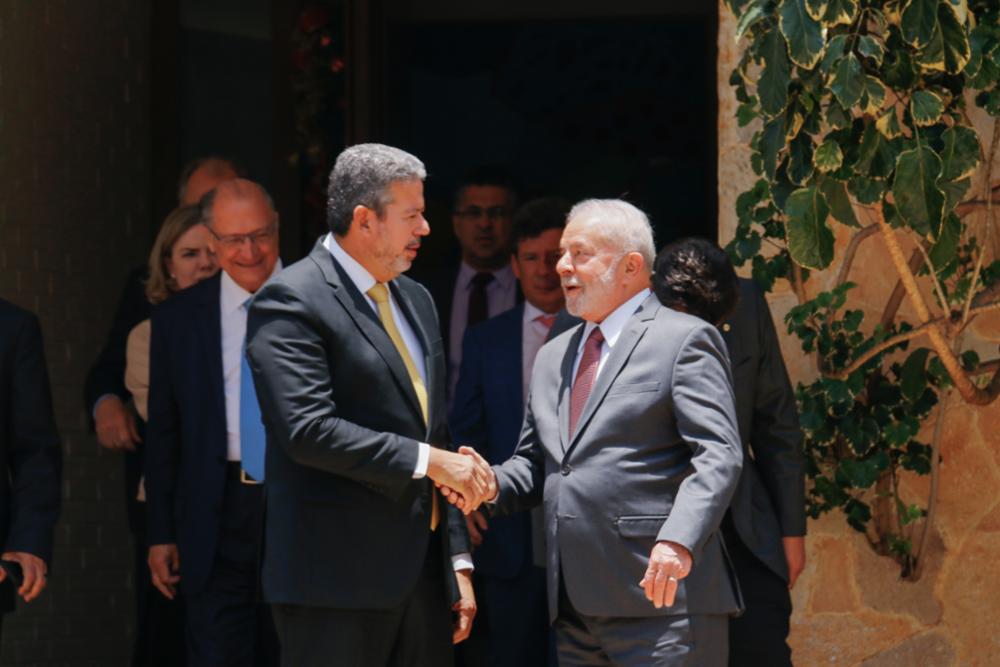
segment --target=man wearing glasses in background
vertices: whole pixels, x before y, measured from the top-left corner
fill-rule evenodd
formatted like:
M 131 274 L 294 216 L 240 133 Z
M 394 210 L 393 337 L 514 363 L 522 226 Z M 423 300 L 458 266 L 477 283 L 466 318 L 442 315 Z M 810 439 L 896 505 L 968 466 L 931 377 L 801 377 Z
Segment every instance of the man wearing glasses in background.
M 244 354 L 247 314 L 250 298 L 279 269 L 278 216 L 269 196 L 260 185 L 238 178 L 221 183 L 201 200 L 202 222 L 212 234 L 211 245 L 222 271 L 156 307 L 152 315 L 149 409 L 145 466 L 150 569 L 155 587 L 172 599 L 180 588 L 187 606 L 187 644 L 189 665 L 244 665 L 258 667 L 278 664 L 277 640 L 269 609 L 257 599 L 259 538 L 263 519 L 263 458 L 264 430 Z
M 478 167 L 467 173 L 455 190 L 452 218 L 453 228 L 460 250 L 459 266 L 450 265 L 427 275 L 416 276 L 430 291 L 438 311 L 448 362 L 448 400 L 451 405 L 461 360 L 463 338 L 466 328 L 510 309 L 520 302 L 521 295 L 510 264 L 510 237 L 513 214 L 517 204 L 517 194 L 513 179 L 508 173 L 497 167 Z

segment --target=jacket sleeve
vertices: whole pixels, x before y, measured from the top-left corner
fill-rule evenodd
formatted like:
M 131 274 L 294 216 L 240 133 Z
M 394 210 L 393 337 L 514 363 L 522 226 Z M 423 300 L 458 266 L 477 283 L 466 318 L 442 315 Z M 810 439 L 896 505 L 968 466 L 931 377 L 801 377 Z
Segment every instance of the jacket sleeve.
M 775 506 L 783 536 L 801 536 L 806 534 L 804 456 L 802 449 L 802 437 L 794 394 L 788 376 L 769 308 L 762 294 L 755 289 L 755 301 L 761 356 L 754 400 L 750 442 L 756 468 Z
M 687 548 L 696 560 L 710 536 L 717 530 L 722 521 L 738 482 L 742 464 L 742 447 L 737 423 L 731 375 L 723 340 L 716 328 L 705 325 L 694 328 L 679 349 L 672 372 L 671 389 L 675 420 L 679 434 L 692 450 L 691 464 L 693 471 L 680 485 L 669 515 L 660 530 L 657 539 L 674 541 Z
M 44 354 L 41 328 L 36 317 L 30 315 L 24 319 L 17 336 L 13 363 L 12 402 L 10 409 L 12 428 L 8 451 L 8 463 L 12 489 L 12 517 L 10 529 L 3 544 L 3 550 L 30 553 L 50 563 L 52 558 L 54 526 L 58 518 L 60 505 L 61 449 L 53 412 L 49 377 Z
M 319 322 L 308 305 L 292 287 L 280 282 L 271 282 L 262 289 L 251 304 L 247 333 L 247 352 L 263 417 L 276 442 L 293 461 L 367 484 L 373 489 L 395 500 L 412 483 L 418 455 L 418 441 L 394 433 L 380 432 L 354 423 L 340 415 L 333 394 L 333 387 L 327 355 L 327 344 Z
M 169 344 L 169 321 L 155 308 L 151 321 L 149 389 L 144 465 L 148 543 L 152 545 L 175 543 L 176 539 L 174 532 L 174 503 L 181 450 L 181 422 L 179 409 L 170 371 L 172 362 Z

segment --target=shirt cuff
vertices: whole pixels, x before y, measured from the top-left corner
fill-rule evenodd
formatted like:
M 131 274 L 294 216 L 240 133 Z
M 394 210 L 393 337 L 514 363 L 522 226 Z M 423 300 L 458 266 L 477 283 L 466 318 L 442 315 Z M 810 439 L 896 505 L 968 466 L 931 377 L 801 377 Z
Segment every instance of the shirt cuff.
M 91 415 L 92 419 L 96 421 L 96 412 L 99 405 L 106 399 L 114 397 L 120 399 L 121 397 L 114 393 L 105 393 L 98 398 L 95 402 L 93 406 Z
M 475 570 L 474 569 L 472 558 L 470 553 L 462 553 L 451 556 L 454 571 L 470 570 L 469 571 Z
M 419 443 L 418 458 L 412 477 L 414 479 L 421 479 L 426 476 L 429 462 L 430 450 L 430 445 L 426 443 Z

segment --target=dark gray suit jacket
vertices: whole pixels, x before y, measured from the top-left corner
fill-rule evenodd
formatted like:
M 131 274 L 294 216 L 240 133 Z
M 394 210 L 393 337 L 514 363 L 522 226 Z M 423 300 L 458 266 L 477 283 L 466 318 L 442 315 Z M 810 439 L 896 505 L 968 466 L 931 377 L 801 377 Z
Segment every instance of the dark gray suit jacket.
M 769 309 L 761 291 L 752 280 L 740 279 L 740 300 L 736 311 L 722 327 L 732 363 L 737 414 L 744 451 L 744 466 L 730 509 L 736 531 L 746 546 L 773 571 L 787 581 L 788 571 L 781 540 L 782 536 L 800 536 L 806 533 L 802 440 L 794 394 L 789 381 Z
M 556 617 L 560 575 L 570 600 L 579 612 L 594 616 L 621 617 L 738 612 L 740 605 L 728 560 L 717 531 L 738 481 L 742 460 L 728 360 L 721 334 L 702 320 L 665 308 L 651 294 L 624 328 L 594 386 L 572 439 L 567 434 L 573 363 L 585 325 L 579 325 L 547 343 L 536 358 L 524 426 L 516 455 L 496 469 L 500 490 L 495 510 L 502 512 L 528 508 L 545 500 L 550 617 Z M 638 585 L 645 572 L 652 547 L 657 540 L 671 540 L 686 546 L 695 557 L 691 575 L 680 582 L 674 606 L 656 610 Z
M 402 275 L 390 283 L 391 293 L 421 342 L 428 379 L 429 423 L 425 425 L 417 398 L 402 359 L 371 306 L 320 242 L 308 256 L 275 276 L 255 295 L 248 317 L 248 354 L 267 435 L 266 470 L 266 511 L 262 578 L 264 597 L 268 602 L 348 609 L 387 609 L 397 606 L 414 590 L 431 539 L 442 539 L 445 572 L 453 571 L 449 555 L 470 551 L 464 519 L 457 509 L 441 501 L 447 519 L 433 535 L 429 529 L 433 485 L 428 478 L 413 480 L 420 440 L 441 447 L 450 446 L 446 420 L 444 353 L 433 303 L 425 288 Z M 444 577 L 448 598 L 457 599 L 457 584 L 454 575 Z

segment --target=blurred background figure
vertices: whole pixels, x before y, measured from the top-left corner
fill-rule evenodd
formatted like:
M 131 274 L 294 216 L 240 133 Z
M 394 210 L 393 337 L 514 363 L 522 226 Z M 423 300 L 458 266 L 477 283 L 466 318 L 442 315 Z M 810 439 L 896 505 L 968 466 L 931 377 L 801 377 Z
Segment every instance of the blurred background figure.
M 196 206 L 181 206 L 169 214 L 162 225 L 150 253 L 145 293 L 150 304 L 154 305 L 216 273 L 218 265 L 208 245 L 210 233 L 200 222 L 200 209 Z M 136 543 L 136 584 L 138 600 L 137 613 L 143 614 L 138 618 L 134 665 L 185 665 L 183 604 L 180 599 L 170 600 L 155 593 L 147 562 L 146 525 L 139 523 Z M 139 430 L 143 432 L 148 418 L 147 406 L 149 383 L 151 321 L 147 318 L 133 328 L 127 339 L 126 354 L 125 386 L 130 393 L 139 419 Z M 145 503 L 145 488 L 140 478 L 135 500 Z
M 684 239 L 662 249 L 657 258 L 652 279 L 653 290 L 666 306 L 694 314 L 720 326 L 732 366 L 738 424 L 744 452 L 744 462 L 737 488 L 721 528 L 738 577 L 746 609 L 740 617 L 730 619 L 729 665 L 736 666 L 787 666 L 792 664 L 787 640 L 791 607 L 790 591 L 805 565 L 804 459 L 796 405 L 767 302 L 753 280 L 737 279 L 726 254 L 714 243 L 701 239 Z
M 55 423 L 47 365 L 45 360 L 41 328 L 35 315 L 0 298 L 0 443 L 0 585 L 0 624 L 4 614 L 15 609 L 15 595 L 20 595 L 26 603 L 35 600 L 46 586 L 48 567 L 52 560 L 53 534 L 60 508 L 61 456 L 60 442 Z
M 555 268 L 559 258 L 559 244 L 570 203 L 558 198 L 544 198 L 525 203 L 513 218 L 510 265 L 523 293 L 524 303 L 466 330 L 450 425 L 455 442 L 472 446 L 493 465 L 504 462 L 514 454 L 521 428 L 534 359 L 548 335 L 557 314 L 564 306 L 564 294 Z M 463 655 L 466 665 L 487 665 L 491 667 L 528 667 L 554 664 L 554 646 L 549 639 L 546 596 L 543 518 L 540 509 L 487 520 L 484 512 L 476 511 L 468 518 L 469 533 L 475 547 L 473 556 L 480 609 L 470 646 L 480 648 L 479 655 Z

